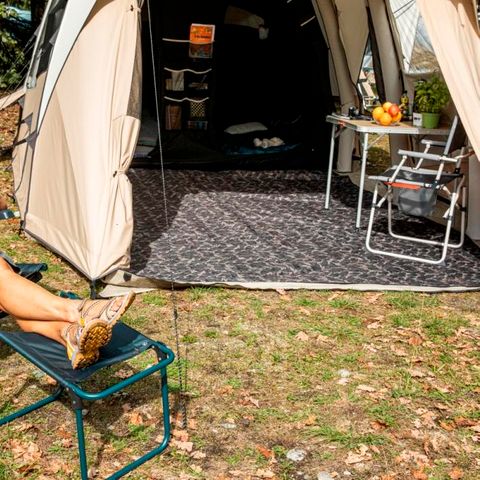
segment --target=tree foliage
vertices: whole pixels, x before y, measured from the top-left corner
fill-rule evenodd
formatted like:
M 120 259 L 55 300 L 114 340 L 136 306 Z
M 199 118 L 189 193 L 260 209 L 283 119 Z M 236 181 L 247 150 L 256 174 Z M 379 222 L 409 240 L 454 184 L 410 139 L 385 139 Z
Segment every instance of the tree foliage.
M 9 21 L 16 18 L 16 13 L 3 3 L 0 6 L 0 89 L 6 89 L 15 85 L 21 80 L 21 76 L 17 69 L 17 65 L 23 65 L 24 61 L 23 54 L 18 44 L 18 41 L 11 32 L 8 27 Z

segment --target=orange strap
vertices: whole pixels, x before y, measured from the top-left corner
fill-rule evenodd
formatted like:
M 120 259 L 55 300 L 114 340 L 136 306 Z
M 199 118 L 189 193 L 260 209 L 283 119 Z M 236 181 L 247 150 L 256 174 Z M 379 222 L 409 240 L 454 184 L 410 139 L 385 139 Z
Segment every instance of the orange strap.
M 407 184 L 399 182 L 385 182 L 386 185 L 389 185 L 393 187 L 402 188 L 408 189 L 417 190 L 421 188 L 421 186 L 417 185 Z

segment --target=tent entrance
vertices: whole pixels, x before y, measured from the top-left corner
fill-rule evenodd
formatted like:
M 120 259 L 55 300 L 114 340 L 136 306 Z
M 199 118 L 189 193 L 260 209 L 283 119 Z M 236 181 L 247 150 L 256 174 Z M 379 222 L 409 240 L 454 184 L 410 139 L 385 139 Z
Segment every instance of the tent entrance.
M 213 164 L 231 165 L 268 164 L 271 159 L 291 158 L 308 160 L 314 152 L 314 158 L 326 158 L 329 132 L 323 120 L 333 107 L 329 77 L 328 50 L 311 2 L 304 0 L 282 4 L 274 1 L 200 2 L 192 0 L 182 0 L 175 2 L 152 2 L 150 6 L 160 119 L 163 160 L 166 166 L 183 167 Z M 142 37 L 143 51 L 143 82 L 142 127 L 133 166 L 153 166 L 159 163 L 158 136 L 156 132 L 156 108 L 147 11 L 143 13 Z M 190 35 L 194 24 L 212 26 L 214 42 L 206 45 L 192 44 Z

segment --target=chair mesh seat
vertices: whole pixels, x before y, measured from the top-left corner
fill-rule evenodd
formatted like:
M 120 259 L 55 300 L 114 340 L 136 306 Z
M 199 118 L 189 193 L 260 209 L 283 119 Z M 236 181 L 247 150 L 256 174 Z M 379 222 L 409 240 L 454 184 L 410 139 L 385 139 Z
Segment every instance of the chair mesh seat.
M 437 172 L 435 171 L 424 169 L 413 170 L 404 168 L 405 169 L 400 170 L 395 178 L 395 182 L 413 182 L 431 186 L 435 181 Z M 460 173 L 443 173 L 435 184 L 440 185 L 445 185 L 454 180 L 462 176 Z M 378 176 L 370 176 L 371 179 L 379 180 L 386 183 L 390 181 L 390 179 L 396 171 L 396 167 L 393 167 L 388 169 Z

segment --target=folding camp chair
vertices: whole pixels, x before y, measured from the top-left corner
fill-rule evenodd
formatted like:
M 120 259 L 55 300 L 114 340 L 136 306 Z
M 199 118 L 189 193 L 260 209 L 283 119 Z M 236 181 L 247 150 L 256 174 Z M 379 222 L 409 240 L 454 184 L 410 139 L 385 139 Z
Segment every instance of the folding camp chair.
M 160 383 L 163 423 L 163 437 L 160 443 L 142 456 L 112 474 L 108 479 L 117 479 L 125 475 L 160 453 L 167 447 L 170 437 L 170 420 L 167 377 L 167 366 L 174 361 L 174 353 L 164 344 L 146 337 L 134 329 L 122 323 L 117 323 L 113 329 L 111 341 L 100 351 L 100 360 L 88 368 L 80 370 L 73 370 L 67 356 L 65 348 L 60 344 L 41 335 L 33 333 L 0 331 L 0 340 L 5 343 L 56 381 L 58 385 L 55 392 L 45 398 L 0 419 L 0 426 L 12 421 L 59 399 L 64 391 L 69 395 L 75 415 L 77 433 L 81 479 L 88 480 L 88 471 L 82 410 L 84 400 L 93 401 L 103 399 L 158 371 L 160 375 Z M 125 361 L 150 349 L 155 352 L 157 360 L 154 364 L 98 392 L 88 391 L 80 385 L 101 369 Z
M 464 185 L 465 179 L 460 169 L 461 162 L 474 152 L 465 150 L 466 136 L 457 115 L 453 120 L 447 140 L 443 142 L 427 139 L 421 140 L 425 147 L 424 152 L 398 150 L 401 160 L 399 164 L 388 169 L 380 175 L 368 177 L 376 181 L 375 185 L 366 238 L 366 249 L 373 253 L 431 264 L 441 264 L 445 260 L 448 248 L 460 248 L 464 242 L 466 207 L 466 189 Z M 398 234 L 393 231 L 393 207 L 394 201 L 400 211 L 407 215 L 428 217 L 432 215 L 438 198 L 447 201 L 448 206 L 443 216 L 445 220 L 445 232 L 442 239 L 424 238 Z M 387 211 L 388 233 L 394 239 L 441 247 L 440 256 L 430 252 L 424 256 L 418 256 L 400 253 L 399 243 L 389 251 L 372 247 L 372 236 L 373 224 L 378 217 L 377 213 L 385 202 L 387 202 Z M 458 242 L 450 243 L 450 235 L 456 210 L 460 210 L 460 237 Z M 431 147 L 444 147 L 441 154 L 431 153 Z M 383 184 L 386 188 L 385 193 L 379 194 L 379 188 Z M 410 158 L 414 162 L 412 167 L 406 164 Z M 454 169 L 450 172 L 446 166 L 454 164 Z M 441 191 L 444 196 L 438 196 Z M 458 155 L 452 156 L 457 151 Z

